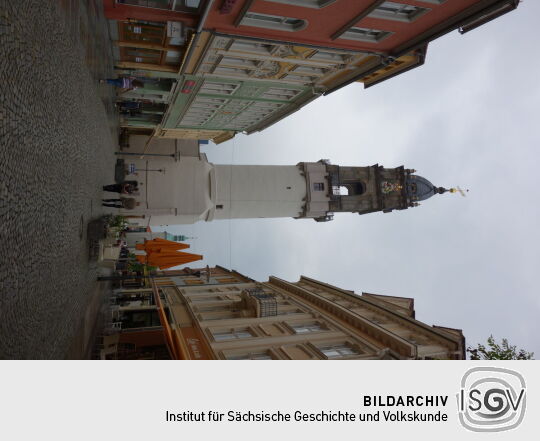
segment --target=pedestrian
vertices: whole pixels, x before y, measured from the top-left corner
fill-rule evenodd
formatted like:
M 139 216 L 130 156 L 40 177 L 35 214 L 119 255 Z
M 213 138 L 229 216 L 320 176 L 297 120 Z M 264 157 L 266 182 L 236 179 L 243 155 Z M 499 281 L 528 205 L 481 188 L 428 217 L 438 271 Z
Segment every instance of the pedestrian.
M 103 191 L 126 194 L 132 194 L 138 192 L 138 181 L 124 181 L 123 183 L 113 184 L 103 186 Z
M 141 87 L 144 87 L 144 82 L 135 78 L 131 77 L 122 77 L 114 79 L 100 79 L 99 82 L 101 83 L 105 83 L 113 85 L 121 89 L 120 94 L 122 94 L 131 90 L 134 90 Z
M 141 105 L 141 103 L 137 101 L 119 101 L 116 103 L 120 108 L 130 110 L 136 110 L 140 109 Z
M 142 113 L 141 106 L 139 102 L 135 101 L 120 101 L 116 103 L 116 106 L 119 107 L 119 111 L 122 115 L 135 116 Z
M 141 204 L 134 199 L 136 198 L 127 198 L 121 197 L 123 198 L 111 199 L 103 199 L 102 206 L 114 208 L 121 208 L 131 210 L 135 208 Z

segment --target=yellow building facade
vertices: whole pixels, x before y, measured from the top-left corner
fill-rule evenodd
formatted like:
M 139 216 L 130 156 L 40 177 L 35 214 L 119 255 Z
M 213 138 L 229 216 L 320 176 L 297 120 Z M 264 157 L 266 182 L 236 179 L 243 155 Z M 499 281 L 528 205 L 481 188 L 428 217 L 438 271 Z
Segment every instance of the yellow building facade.
M 299 360 L 352 359 L 464 359 L 465 341 L 461 330 L 427 325 L 415 319 L 414 299 L 363 293 L 361 295 L 303 276 L 294 284 L 273 276 L 261 284 L 236 272 L 217 267 L 210 269 L 164 272 L 150 281 L 153 289 L 125 290 L 116 292 L 113 303 L 113 330 L 105 336 L 102 358 L 145 358 L 257 360 L 270 359 Z

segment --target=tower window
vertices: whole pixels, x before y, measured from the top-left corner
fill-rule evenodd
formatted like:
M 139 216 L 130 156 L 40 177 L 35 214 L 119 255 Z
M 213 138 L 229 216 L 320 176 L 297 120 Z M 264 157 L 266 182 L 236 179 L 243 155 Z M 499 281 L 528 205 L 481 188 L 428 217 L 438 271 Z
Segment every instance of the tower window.
M 324 183 L 314 183 L 313 186 L 313 190 L 316 191 L 324 191 Z
M 216 209 L 223 209 L 223 205 L 219 204 L 217 206 L 216 204 Z
M 345 183 L 340 186 L 340 194 L 343 195 L 350 195 L 348 196 L 356 195 L 360 195 L 364 193 L 365 193 L 366 189 L 365 185 L 361 182 L 356 182 L 352 183 Z M 348 191 L 345 193 L 343 193 L 342 189 L 344 188 Z

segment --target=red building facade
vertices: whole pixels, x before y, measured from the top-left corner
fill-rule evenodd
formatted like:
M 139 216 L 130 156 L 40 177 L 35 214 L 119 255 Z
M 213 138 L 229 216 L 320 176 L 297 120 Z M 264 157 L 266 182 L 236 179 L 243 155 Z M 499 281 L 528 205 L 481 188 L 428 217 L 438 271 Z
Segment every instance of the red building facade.
M 214 1 L 203 28 L 232 35 L 250 36 L 262 39 L 294 42 L 302 44 L 399 55 L 423 44 L 447 32 L 463 26 L 467 23 L 476 19 L 500 15 L 517 7 L 519 0 L 399 0 L 395 1 L 373 0 L 227 0 Z
M 398 0 L 394 1 L 378 0 L 104 0 L 106 18 L 119 21 L 180 22 L 194 36 L 204 31 L 209 31 L 216 35 L 240 36 L 262 41 L 277 42 L 374 54 L 380 57 L 380 64 L 369 70 L 374 72 L 387 66 L 394 60 L 408 54 L 420 54 L 421 65 L 429 42 L 447 33 L 457 29 L 464 33 L 518 7 L 519 0 Z M 370 74 L 364 71 L 355 81 Z M 184 57 L 189 58 L 189 50 Z
M 127 116 L 123 126 L 155 136 L 214 140 L 217 144 L 231 138 L 235 133 L 261 131 L 322 95 L 326 95 L 355 82 L 362 82 L 367 88 L 424 64 L 429 42 L 455 30 L 464 33 L 517 8 L 520 0 L 166 0 L 104 0 L 106 18 L 110 20 L 111 38 L 115 47 L 113 52 L 117 74 L 135 76 L 146 81 L 145 87 L 122 97 L 145 102 L 152 99 L 152 106 L 142 106 L 142 115 Z M 294 94 L 271 107 L 258 103 L 253 110 L 233 105 L 246 100 L 252 103 L 254 98 L 265 100 L 264 93 L 275 93 L 277 89 Z M 206 102 L 208 91 L 202 86 L 208 81 L 215 87 L 235 87 L 233 100 Z

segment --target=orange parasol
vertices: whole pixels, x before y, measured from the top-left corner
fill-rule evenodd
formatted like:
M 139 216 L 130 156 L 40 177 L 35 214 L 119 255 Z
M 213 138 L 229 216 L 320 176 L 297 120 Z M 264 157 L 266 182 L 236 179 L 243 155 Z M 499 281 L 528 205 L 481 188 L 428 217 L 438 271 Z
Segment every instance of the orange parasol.
M 203 256 L 195 254 L 178 251 L 170 251 L 168 250 L 164 252 L 151 252 L 147 255 L 137 255 L 136 257 L 139 262 L 164 269 L 184 264 L 203 259 Z
M 136 250 L 143 250 L 149 252 L 156 250 L 164 249 L 171 250 L 177 250 L 189 248 L 190 246 L 186 244 L 167 240 L 165 239 L 157 238 L 152 240 L 148 240 L 143 244 L 136 244 Z

